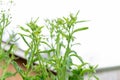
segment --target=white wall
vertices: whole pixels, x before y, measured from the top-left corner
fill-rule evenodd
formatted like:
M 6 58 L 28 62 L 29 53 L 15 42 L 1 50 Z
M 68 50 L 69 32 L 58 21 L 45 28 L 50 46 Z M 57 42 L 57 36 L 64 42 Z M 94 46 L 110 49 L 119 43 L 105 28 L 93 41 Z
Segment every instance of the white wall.
M 12 10 L 13 19 L 12 26 L 23 25 L 27 22 L 33 17 L 33 18 L 40 17 L 41 23 L 42 23 L 44 19 L 49 18 L 54 18 L 58 17 L 65 16 L 69 15 L 70 12 L 75 13 L 79 10 L 80 10 L 79 19 L 81 20 L 85 19 L 86 20 L 91 20 L 91 21 L 84 24 L 84 25 L 89 27 L 89 30 L 84 31 L 79 33 L 80 34 L 76 34 L 77 38 L 78 38 L 77 41 L 81 43 L 81 46 L 76 49 L 83 58 L 87 61 L 93 64 L 98 64 L 100 68 L 101 67 L 106 67 L 111 66 L 120 65 L 119 60 L 120 60 L 119 56 L 120 50 L 120 37 L 119 39 L 120 31 L 120 11 L 119 6 L 120 8 L 119 1 L 120 0 L 15 0 L 15 5 Z M 23 45 L 19 45 L 19 46 L 23 48 Z

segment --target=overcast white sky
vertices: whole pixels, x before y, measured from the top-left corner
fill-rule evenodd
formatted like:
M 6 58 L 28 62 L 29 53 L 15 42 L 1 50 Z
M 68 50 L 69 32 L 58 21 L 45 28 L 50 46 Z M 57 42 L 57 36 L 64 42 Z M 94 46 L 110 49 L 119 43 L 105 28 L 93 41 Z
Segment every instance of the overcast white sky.
M 15 0 L 15 5 L 12 10 L 13 11 L 12 16 L 13 14 L 13 26 L 20 25 L 22 25 L 29 21 L 33 16 L 33 18 L 40 17 L 41 22 L 41 24 L 43 20 L 47 18 L 54 18 L 58 17 L 65 16 L 69 15 L 70 12 L 75 13 L 80 9 L 79 20 L 83 20 L 83 19 L 87 20 L 91 20 L 91 21 L 84 24 L 84 25 L 89 27 L 89 30 L 84 31 L 75 36 L 77 36 L 77 41 L 81 43 L 81 46 L 76 49 L 79 53 L 86 61 L 91 63 L 94 64 L 98 64 L 100 68 L 101 67 L 106 67 L 111 66 L 120 65 L 120 60 L 119 56 L 120 52 L 120 21 L 120 9 L 119 0 Z M 23 45 L 19 46 L 23 48 Z

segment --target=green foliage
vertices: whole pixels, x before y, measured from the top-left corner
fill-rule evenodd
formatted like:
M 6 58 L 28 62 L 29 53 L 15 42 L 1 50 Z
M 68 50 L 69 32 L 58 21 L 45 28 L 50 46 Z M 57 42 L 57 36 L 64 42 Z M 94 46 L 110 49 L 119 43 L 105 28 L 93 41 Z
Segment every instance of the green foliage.
M 2 10 L 0 14 L 0 47 L 1 49 L 2 38 L 4 29 L 9 25 L 11 21 L 9 20 L 11 19 L 10 14 L 6 14 L 9 12 L 7 12 L 3 10 Z
M 44 26 L 38 26 L 36 23 L 38 19 L 35 20 L 31 20 L 29 23 L 25 24 L 29 27 L 27 29 L 21 26 L 20 27 L 23 31 L 27 32 L 27 35 L 22 33 L 19 33 L 24 41 L 28 46 L 29 47 L 28 50 L 25 51 L 25 54 L 26 56 L 29 55 L 28 57 L 27 64 L 25 65 L 27 69 L 27 71 L 25 75 L 26 76 L 28 76 L 30 72 L 31 67 L 33 70 L 34 68 L 33 63 L 34 65 L 35 61 L 38 61 L 40 66 L 40 70 L 44 72 L 41 73 L 46 74 L 47 72 L 47 71 L 45 67 L 43 66 L 46 66 L 42 63 L 45 62 L 41 55 L 39 54 L 40 52 L 39 46 L 41 45 L 41 37 L 42 39 L 41 31 L 43 27 Z M 31 38 L 31 40 L 30 44 L 26 39 L 27 36 L 30 40 Z M 48 52 L 47 50 L 46 52 Z
M 47 23 L 43 26 L 41 26 L 37 25 L 37 23 L 38 19 L 34 20 L 32 20 L 28 23 L 26 24 L 27 26 L 26 28 L 21 26 L 20 25 L 21 30 L 22 30 L 28 34 L 19 33 L 23 39 L 24 41 L 28 46 L 29 47 L 27 51 L 26 49 L 25 55 L 28 56 L 27 64 L 25 65 L 27 69 L 27 71 L 25 75 L 27 78 L 31 70 L 30 69 L 37 72 L 35 77 L 39 77 L 38 80 L 40 79 L 42 80 L 46 80 L 49 78 L 52 80 L 84 80 L 84 76 L 89 74 L 88 79 L 89 79 L 92 77 L 96 76 L 94 75 L 96 67 L 92 66 L 88 63 L 84 62 L 84 60 L 78 54 L 75 50 L 71 49 L 73 48 L 71 47 L 77 43 L 74 43 L 75 38 L 74 34 L 80 31 L 82 31 L 88 29 L 88 27 L 79 27 L 75 26 L 79 23 L 86 22 L 85 20 L 78 21 L 77 17 L 79 12 L 78 11 L 76 15 L 71 14 L 67 17 L 59 18 L 51 20 L 48 19 L 44 21 Z M 80 63 L 78 64 L 74 64 L 72 60 L 72 57 L 74 57 L 80 61 Z M 45 29 L 48 34 L 42 33 L 42 30 Z M 31 41 L 30 44 L 27 40 L 26 37 L 27 37 L 32 40 Z M 37 65 L 33 65 L 37 60 L 38 64 Z M 41 55 L 47 55 L 47 58 L 45 58 Z M 33 79 L 30 77 L 29 77 L 29 78 Z M 43 47 L 44 45 L 44 49 Z
M 4 51 L 2 45 L 2 40 L 4 29 L 9 25 L 11 21 L 10 22 L 10 18 L 9 14 L 8 14 L 4 11 L 2 11 L 0 17 L 0 64 L 1 62 L 0 67 L 3 71 L 2 75 L 0 76 L 0 80 L 5 80 L 7 77 L 14 76 L 16 73 L 7 72 L 7 69 L 9 65 L 13 60 L 14 59 L 14 55 L 12 54 L 14 50 L 14 46 L 16 45 L 12 44 L 8 50 L 9 51 Z M 13 38 L 13 37 L 12 35 L 4 47 L 5 49 L 6 45 L 8 45 Z M 11 54 L 11 58 L 10 56 Z
M 74 43 L 74 42 L 76 38 L 74 35 L 79 32 L 88 29 L 88 27 L 78 27 L 77 25 L 80 23 L 86 22 L 88 21 L 84 20 L 79 21 L 78 18 L 79 10 L 75 15 L 71 13 L 68 17 L 57 18 L 52 20 L 46 19 L 45 21 L 45 25 L 41 26 L 37 24 L 39 18 L 38 18 L 34 20 L 32 19 L 28 24 L 27 22 L 26 27 L 20 26 L 20 28 L 24 33 L 18 33 L 21 37 L 28 47 L 29 48 L 25 51 L 25 55 L 27 60 L 27 64 L 23 65 L 26 67 L 26 71 L 25 71 L 19 67 L 17 63 L 14 61 L 15 57 L 13 53 L 14 53 L 16 45 L 12 44 L 11 45 L 7 51 L 3 50 L 10 42 L 14 43 L 19 39 L 13 40 L 14 38 L 17 34 L 12 34 L 4 47 L 2 47 L 2 39 L 4 30 L 11 22 L 11 16 L 6 11 L 2 10 L 0 14 L 0 63 L 4 62 L 6 64 L 0 64 L 0 69 L 4 70 L 3 71 L 2 75 L 0 76 L 0 80 L 4 80 L 9 77 L 16 75 L 16 73 L 19 73 L 23 79 L 24 80 L 82 80 L 86 79 L 83 77 L 87 76 L 87 80 L 91 80 L 91 78 L 96 78 L 94 79 L 99 80 L 95 75 L 96 70 L 97 66 L 93 66 L 83 60 L 82 58 L 72 47 L 80 43 Z M 15 67 L 16 71 L 15 73 L 8 72 L 7 69 L 9 65 L 10 64 L 11 64 Z M 75 64 L 72 59 L 73 57 L 80 62 L 79 64 Z M 33 71 L 37 73 L 33 76 L 31 76 L 31 72 L 33 72 Z M 47 54 L 47 58 L 43 56 Z M 45 34 L 45 32 L 48 32 L 48 34 Z M 43 32 L 45 28 L 45 30 L 47 31 Z M 27 40 L 28 38 L 30 41 L 30 42 Z
M 10 10 L 11 9 L 7 10 L 1 10 L 0 15 L 0 68 L 2 71 L 2 75 L 0 75 L 0 80 L 6 80 L 6 78 L 16 75 L 17 72 L 14 73 L 10 72 L 7 71 L 8 67 L 15 58 L 13 52 L 15 51 L 15 47 L 16 47 L 14 44 L 10 45 L 10 46 L 7 51 L 3 50 L 5 49 L 7 45 L 9 45 L 10 42 L 14 42 L 12 43 L 16 42 L 12 39 L 16 36 L 16 34 L 10 35 L 10 37 L 8 41 L 7 41 L 5 46 L 2 46 L 2 40 L 5 28 L 8 27 L 8 26 L 11 22 L 11 15 L 9 14 Z

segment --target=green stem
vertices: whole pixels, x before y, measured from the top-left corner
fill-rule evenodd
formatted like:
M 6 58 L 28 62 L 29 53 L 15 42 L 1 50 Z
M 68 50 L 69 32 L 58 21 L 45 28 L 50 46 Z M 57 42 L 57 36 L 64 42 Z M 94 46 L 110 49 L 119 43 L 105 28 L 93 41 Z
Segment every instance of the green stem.
M 3 33 L 4 29 L 2 27 L 1 31 L 0 36 L 0 49 L 2 49 L 2 41 Z M 1 27 L 3 26 L 0 26 Z

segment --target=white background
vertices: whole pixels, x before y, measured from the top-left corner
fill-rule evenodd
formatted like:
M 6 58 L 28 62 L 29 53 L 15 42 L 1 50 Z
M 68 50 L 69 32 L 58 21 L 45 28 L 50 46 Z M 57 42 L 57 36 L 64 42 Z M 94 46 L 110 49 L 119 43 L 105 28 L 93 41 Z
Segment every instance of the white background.
M 80 32 L 80 33 L 75 35 L 78 37 L 77 42 L 80 42 L 81 44 L 80 46 L 76 48 L 76 49 L 83 58 L 86 61 L 92 64 L 98 64 L 100 69 L 102 67 L 107 67 L 120 65 L 120 56 L 119 58 L 120 50 L 120 7 L 119 0 L 15 0 L 15 4 L 12 8 L 12 12 L 13 18 L 12 27 L 17 27 L 17 25 L 23 25 L 28 22 L 29 22 L 32 17 L 35 18 L 40 17 L 40 21 L 42 25 L 43 20 L 47 18 L 53 18 L 65 16 L 68 16 L 70 12 L 72 13 L 76 13 L 79 9 L 80 11 L 79 16 L 79 20 L 90 20 L 90 22 L 84 23 L 84 26 L 88 26 L 89 28 L 88 30 Z M 22 44 L 23 43 L 18 42 L 21 43 L 17 45 L 24 49 L 24 45 L 19 45 Z

